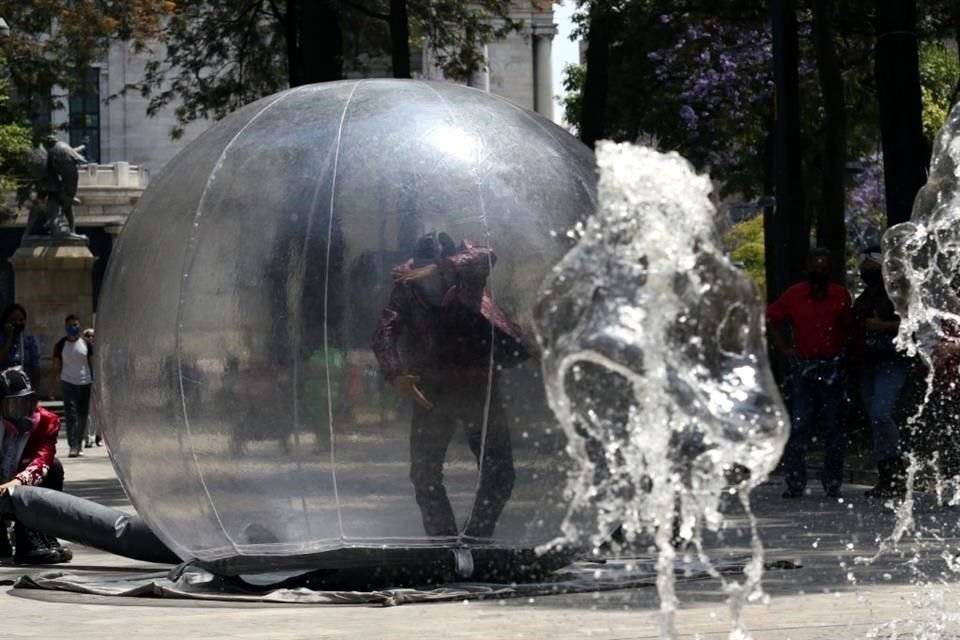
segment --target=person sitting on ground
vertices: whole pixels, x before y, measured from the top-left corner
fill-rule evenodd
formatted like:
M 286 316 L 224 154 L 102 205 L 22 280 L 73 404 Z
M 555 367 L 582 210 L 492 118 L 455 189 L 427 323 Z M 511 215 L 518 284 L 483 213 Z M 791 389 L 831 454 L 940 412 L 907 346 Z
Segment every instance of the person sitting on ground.
M 0 479 L 5 480 L 0 486 L 0 497 L 16 491 L 16 487 L 26 485 L 43 487 L 63 491 L 64 471 L 61 463 L 55 456 L 60 419 L 54 414 L 40 407 L 29 379 L 20 367 L 0 371 L 0 415 L 3 419 L 0 434 Z M 71 561 L 72 553 L 69 548 L 61 546 L 58 541 L 17 521 L 14 526 L 15 552 L 11 549 L 6 525 L 0 526 L 0 562 L 11 559 L 18 564 L 52 564 Z

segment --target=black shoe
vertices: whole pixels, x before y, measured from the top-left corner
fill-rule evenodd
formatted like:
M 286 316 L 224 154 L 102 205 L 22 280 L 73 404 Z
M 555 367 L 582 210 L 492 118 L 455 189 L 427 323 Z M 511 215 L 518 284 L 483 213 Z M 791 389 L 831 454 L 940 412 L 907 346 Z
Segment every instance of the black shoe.
M 14 564 L 39 565 L 54 564 L 62 562 L 61 548 L 59 544 L 37 531 L 27 528 L 18 522 L 15 527 L 15 552 L 13 556 Z
M 9 537 L 6 522 L 0 521 L 0 564 L 8 564 L 12 562 L 13 550 Z
M 906 491 L 906 471 L 903 463 L 899 458 L 878 462 L 878 483 L 863 494 L 868 498 L 881 499 L 903 498 Z
M 102 438 L 99 436 L 97 436 L 95 440 L 95 446 L 97 447 L 101 447 L 103 443 Z
M 794 499 L 803 497 L 805 492 L 803 488 L 794 488 L 788 487 L 782 494 L 782 498 L 787 499 Z
M 841 497 L 840 487 L 839 486 L 835 487 L 824 487 L 825 497 L 832 499 L 837 499 Z
M 73 554 L 71 549 L 60 544 L 58 540 L 55 537 L 44 534 L 39 534 L 43 537 L 47 547 L 56 550 L 59 554 L 59 562 L 64 563 L 69 562 L 73 559 Z

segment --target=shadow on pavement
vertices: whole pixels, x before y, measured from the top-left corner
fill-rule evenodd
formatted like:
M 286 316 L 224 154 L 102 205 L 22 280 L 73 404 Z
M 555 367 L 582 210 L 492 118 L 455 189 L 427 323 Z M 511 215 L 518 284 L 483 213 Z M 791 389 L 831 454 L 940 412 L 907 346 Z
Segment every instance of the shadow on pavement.
M 74 481 L 66 480 L 64 488 L 65 493 L 89 500 L 108 507 L 123 507 L 131 504 L 117 478 L 106 478 Z

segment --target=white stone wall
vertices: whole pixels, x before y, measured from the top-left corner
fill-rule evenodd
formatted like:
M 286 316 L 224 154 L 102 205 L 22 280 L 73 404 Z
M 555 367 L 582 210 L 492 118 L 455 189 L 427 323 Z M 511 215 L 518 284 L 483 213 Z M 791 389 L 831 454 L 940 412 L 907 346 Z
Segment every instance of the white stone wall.
M 107 164 L 122 161 L 145 167 L 150 174 L 156 175 L 169 160 L 187 143 L 196 137 L 210 125 L 206 122 L 194 123 L 187 127 L 183 137 L 177 140 L 171 139 L 170 130 L 177 124 L 173 111 L 176 105 L 172 105 L 154 117 L 147 117 L 146 110 L 149 99 L 142 97 L 138 91 L 130 91 L 123 95 L 119 95 L 126 85 L 141 81 L 149 57 L 145 54 L 133 54 L 126 43 L 118 42 L 111 46 L 107 59 L 101 69 L 101 97 L 104 101 L 101 108 L 101 164 Z M 112 94 L 118 97 L 108 99 Z
M 101 110 L 101 165 L 123 161 L 143 167 L 151 176 L 156 176 L 170 159 L 212 123 L 205 121 L 192 123 L 179 140 L 171 140 L 170 129 L 177 124 L 174 114 L 175 103 L 153 117 L 147 117 L 146 110 L 149 99 L 142 97 L 137 90 L 119 95 L 126 85 L 140 81 L 150 54 L 133 54 L 125 42 L 116 42 L 111 47 L 108 55 L 101 67 L 101 97 L 104 101 Z M 488 80 L 490 92 L 506 97 L 526 109 L 538 108 L 536 80 L 540 81 L 540 96 L 553 96 L 550 74 L 535 79 L 537 64 L 535 53 L 537 37 L 552 39 L 556 30 L 553 20 L 552 2 L 545 2 L 543 9 L 536 9 L 526 0 L 517 0 L 514 18 L 524 20 L 524 31 L 508 35 L 506 39 L 488 44 Z M 388 76 L 390 72 L 388 60 L 380 64 L 369 60 L 367 70 L 371 77 Z M 430 78 L 429 54 L 423 63 L 424 75 Z M 552 111 L 552 100 L 548 100 L 550 112 L 538 109 L 549 118 Z M 548 51 L 541 42 L 540 52 Z M 161 56 L 163 52 L 159 50 L 151 55 Z
M 534 78 L 533 43 L 529 32 L 510 34 L 506 39 L 488 44 L 488 60 L 490 92 L 505 97 L 523 107 L 533 110 L 535 93 Z

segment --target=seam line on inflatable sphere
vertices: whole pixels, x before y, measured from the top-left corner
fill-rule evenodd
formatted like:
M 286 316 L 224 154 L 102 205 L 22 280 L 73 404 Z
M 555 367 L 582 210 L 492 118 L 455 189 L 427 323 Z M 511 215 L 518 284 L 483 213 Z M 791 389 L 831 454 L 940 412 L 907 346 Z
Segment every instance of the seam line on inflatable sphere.
M 188 442 L 200 482 L 213 514 L 224 536 L 233 548 L 234 553 L 239 553 L 237 544 L 228 533 L 213 500 L 195 449 L 187 410 L 183 386 L 181 329 L 182 315 L 182 304 L 178 304 L 175 342 L 177 361 L 178 385 L 180 393 L 180 400 Z M 282 93 L 259 111 L 235 134 L 223 149 L 209 176 L 199 199 L 194 217 L 194 223 L 196 229 L 196 221 L 202 217 L 207 195 L 223 164 L 228 151 L 243 133 L 266 112 L 291 92 L 287 91 Z M 192 268 L 196 255 L 197 233 L 194 229 L 189 245 L 181 278 L 178 299 L 182 300 L 185 283 Z
M 544 126 L 542 122 L 537 118 L 529 110 L 525 109 L 514 103 L 500 96 L 494 94 L 490 94 L 494 97 L 510 107 L 518 111 L 543 131 L 562 149 L 563 145 L 561 142 L 548 127 Z
M 326 257 L 324 280 L 323 331 L 324 353 L 329 355 L 328 324 L 328 309 L 330 260 L 338 168 L 341 149 L 342 136 L 347 115 L 353 97 L 360 83 L 356 81 L 345 103 L 338 128 L 332 174 L 330 193 L 330 205 L 328 219 Z M 330 450 L 331 470 L 335 503 L 337 507 L 338 524 L 341 544 L 345 537 L 342 516 L 341 504 L 339 498 L 335 456 L 336 446 L 333 424 L 334 420 L 331 398 L 333 399 L 329 357 L 325 357 L 325 377 L 328 402 L 327 403 L 328 421 L 330 433 Z

